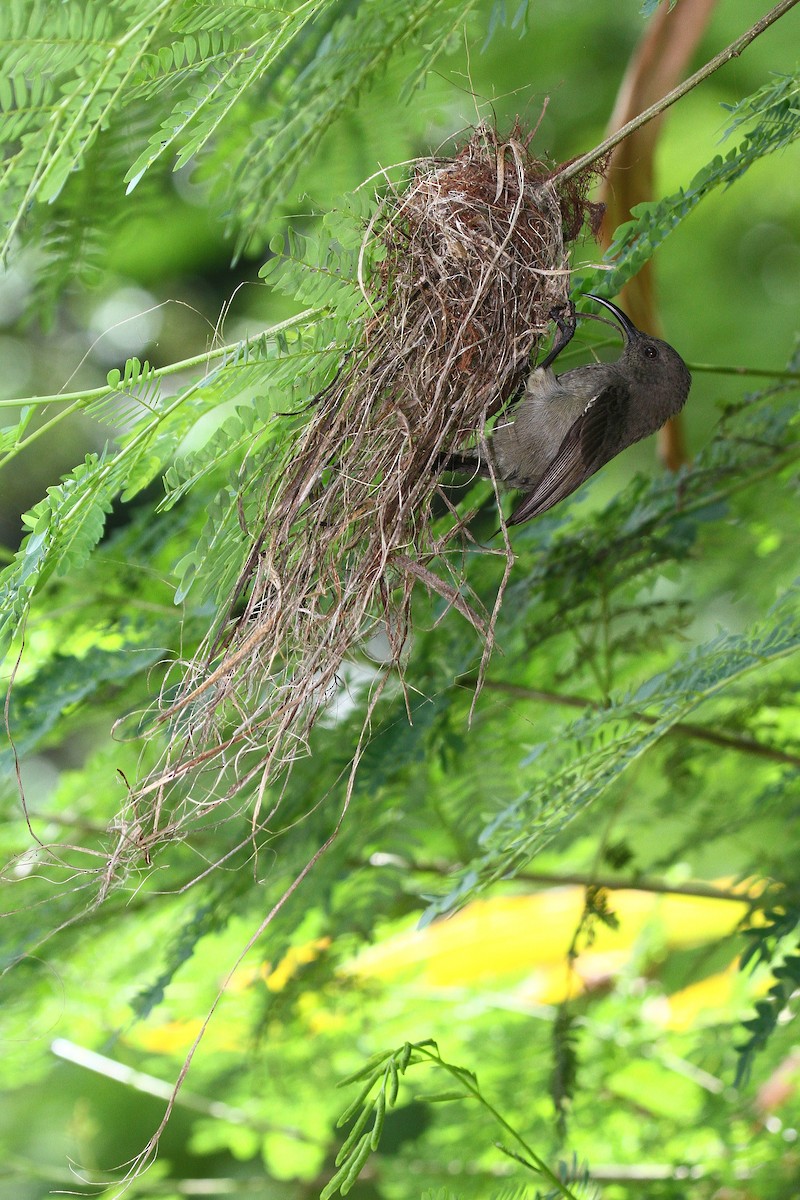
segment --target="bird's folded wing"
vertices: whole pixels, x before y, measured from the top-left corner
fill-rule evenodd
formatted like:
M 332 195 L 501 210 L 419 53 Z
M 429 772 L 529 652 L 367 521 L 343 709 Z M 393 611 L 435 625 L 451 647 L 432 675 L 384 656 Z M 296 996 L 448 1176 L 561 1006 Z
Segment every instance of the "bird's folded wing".
M 520 524 L 544 512 L 572 493 L 588 478 L 625 446 L 624 434 L 629 404 L 629 390 L 623 382 L 616 382 L 607 386 L 589 401 L 582 414 L 570 428 L 537 486 L 523 498 L 510 517 L 508 525 Z

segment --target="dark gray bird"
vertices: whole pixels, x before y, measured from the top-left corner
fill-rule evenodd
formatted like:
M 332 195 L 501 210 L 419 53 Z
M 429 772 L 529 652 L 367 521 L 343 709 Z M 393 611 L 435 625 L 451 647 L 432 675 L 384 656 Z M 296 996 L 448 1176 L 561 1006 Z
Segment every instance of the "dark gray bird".
M 544 362 L 529 374 L 524 393 L 511 413 L 500 415 L 489 438 L 489 451 L 496 478 L 509 487 L 526 491 L 507 523 L 517 525 L 541 514 L 575 491 L 581 484 L 625 448 L 657 431 L 664 423 L 682 409 L 690 390 L 691 376 L 683 360 L 668 343 L 639 331 L 623 311 L 606 299 L 586 293 L 610 311 L 620 324 L 625 344 L 621 355 L 614 363 L 589 363 L 556 376 L 550 366 L 574 333 L 574 322 L 559 321 L 559 337 Z M 477 450 L 448 455 L 441 464 L 444 469 L 490 475 L 489 466 Z

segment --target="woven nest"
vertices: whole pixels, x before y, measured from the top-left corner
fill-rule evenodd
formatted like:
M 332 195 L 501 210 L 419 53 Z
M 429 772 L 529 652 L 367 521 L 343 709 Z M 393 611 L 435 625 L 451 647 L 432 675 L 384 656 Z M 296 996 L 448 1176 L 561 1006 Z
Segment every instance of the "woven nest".
M 465 530 L 455 515 L 445 532 L 434 531 L 431 512 L 441 454 L 482 436 L 486 420 L 519 391 L 541 338 L 552 328 L 550 311 L 569 300 L 568 245 L 587 223 L 595 231 L 602 209 L 586 200 L 590 175 L 559 188 L 558 174 L 532 157 L 519 127 L 502 142 L 495 131 L 481 126 L 453 159 L 420 161 L 405 189 L 385 196 L 366 236 L 380 239 L 386 250 L 371 298 L 374 314 L 332 384 L 318 397 L 299 441 L 268 485 L 262 525 L 233 597 L 245 610 L 186 667 L 180 689 L 163 716 L 172 726 L 169 755 L 158 772 L 140 786 L 122 822 L 110 872 L 165 840 L 186 836 L 192 823 L 241 811 L 233 797 L 255 795 L 253 829 L 265 824 L 277 801 L 275 784 L 307 745 L 311 728 L 337 689 L 342 663 L 354 647 L 380 631 L 386 648 L 371 696 L 370 713 L 389 675 L 400 675 L 409 637 L 412 591 L 420 582 L 452 604 L 477 628 L 489 655 L 494 617 L 470 601 L 447 549 L 464 542 Z M 505 539 L 507 565 L 513 561 Z

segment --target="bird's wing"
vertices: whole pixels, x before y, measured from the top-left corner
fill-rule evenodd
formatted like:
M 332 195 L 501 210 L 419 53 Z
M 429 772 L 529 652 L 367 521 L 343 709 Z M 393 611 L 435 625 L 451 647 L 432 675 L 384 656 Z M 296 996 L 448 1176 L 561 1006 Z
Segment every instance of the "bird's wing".
M 537 486 L 523 498 L 508 520 L 509 525 L 520 524 L 544 512 L 572 493 L 588 478 L 615 455 L 621 447 L 620 431 L 624 429 L 629 405 L 629 390 L 623 382 L 617 382 L 608 385 L 589 401 L 583 412 L 570 428 Z

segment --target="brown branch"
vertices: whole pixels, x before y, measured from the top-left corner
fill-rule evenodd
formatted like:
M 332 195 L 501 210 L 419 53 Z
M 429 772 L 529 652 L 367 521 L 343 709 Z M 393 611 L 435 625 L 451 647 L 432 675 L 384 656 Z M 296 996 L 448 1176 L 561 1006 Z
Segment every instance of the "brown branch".
M 731 365 L 721 365 L 691 362 L 687 364 L 692 373 L 708 373 L 721 375 L 742 376 L 752 376 L 778 379 L 792 382 L 800 380 L 800 371 L 769 369 Z
M 751 738 L 710 729 L 704 726 L 688 722 L 676 722 L 665 732 L 703 741 L 712 745 L 759 757 L 795 767 L 800 767 L 800 755 L 768 745 Z M 597 709 L 602 707 L 589 698 L 527 687 L 500 680 L 484 680 L 483 685 L 486 689 L 499 691 L 519 699 L 526 699 L 565 706 L 583 710 L 588 708 Z M 620 714 L 653 726 L 661 719 L 638 710 Z M 461 676 L 456 681 L 456 685 L 468 688 L 476 684 L 475 676 Z
M 763 17 L 732 43 L 679 85 L 603 141 L 592 150 L 565 164 L 553 174 L 552 180 L 560 185 L 570 180 L 604 157 L 629 135 L 659 115 L 732 59 L 739 56 L 746 47 L 768 28 L 794 7 L 798 0 L 782 0 Z
M 742 890 L 722 888 L 700 881 L 688 883 L 671 883 L 665 880 L 639 876 L 626 878 L 589 873 L 573 872 L 566 873 L 525 871 L 517 873 L 514 878 L 519 881 L 557 887 L 568 886 L 592 887 L 605 889 L 609 891 L 626 890 L 668 895 L 691 896 L 746 904 L 752 907 L 759 903 L 760 897 Z M 409 871 L 446 877 L 462 868 L 463 864 L 444 861 L 427 861 L 411 860 L 395 855 L 373 856 L 368 865 L 377 866 L 393 865 Z M 349 864 L 354 867 L 362 867 L 366 865 L 364 861 L 355 859 Z
M 681 884 L 673 884 L 663 880 L 636 876 L 626 879 L 589 873 L 576 873 L 562 874 L 538 872 L 522 872 L 516 875 L 515 879 L 557 886 L 573 885 L 599 888 L 611 891 L 628 890 L 668 895 L 681 895 L 743 903 L 754 907 L 758 902 L 758 897 L 733 889 L 725 889 L 701 882 Z

